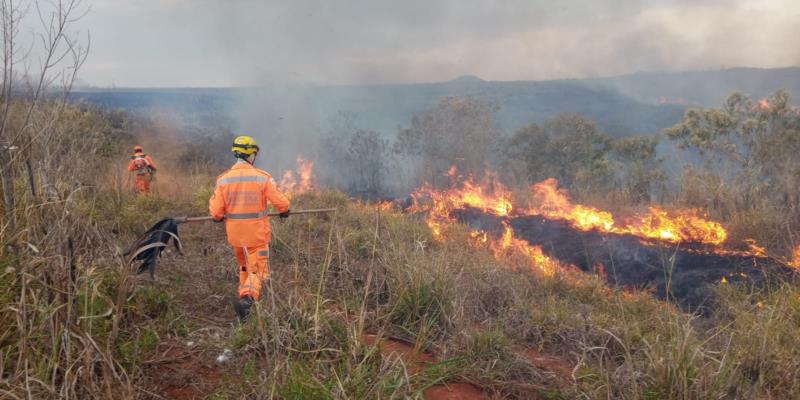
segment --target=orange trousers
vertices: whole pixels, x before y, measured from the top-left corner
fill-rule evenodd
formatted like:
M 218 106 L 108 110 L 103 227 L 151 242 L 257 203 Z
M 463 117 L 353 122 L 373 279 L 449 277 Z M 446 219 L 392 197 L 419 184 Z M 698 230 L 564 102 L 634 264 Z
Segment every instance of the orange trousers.
M 140 175 L 135 175 L 135 186 L 136 192 L 140 194 L 143 193 L 150 193 L 150 182 L 151 180 L 149 174 L 142 174 Z
M 239 285 L 238 293 L 240 298 L 248 295 L 252 296 L 254 300 L 258 300 L 260 297 L 262 285 L 269 277 L 269 269 L 268 265 L 269 255 L 269 244 L 256 247 L 233 247 L 235 255 L 240 266 Z

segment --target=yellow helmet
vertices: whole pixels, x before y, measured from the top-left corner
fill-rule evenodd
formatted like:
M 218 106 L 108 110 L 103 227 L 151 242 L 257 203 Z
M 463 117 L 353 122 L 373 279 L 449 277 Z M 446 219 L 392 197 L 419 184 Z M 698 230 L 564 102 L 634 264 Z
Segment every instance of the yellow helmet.
M 259 148 L 255 139 L 249 136 L 239 136 L 234 139 L 232 147 L 232 152 L 241 154 L 250 155 L 258 152 Z

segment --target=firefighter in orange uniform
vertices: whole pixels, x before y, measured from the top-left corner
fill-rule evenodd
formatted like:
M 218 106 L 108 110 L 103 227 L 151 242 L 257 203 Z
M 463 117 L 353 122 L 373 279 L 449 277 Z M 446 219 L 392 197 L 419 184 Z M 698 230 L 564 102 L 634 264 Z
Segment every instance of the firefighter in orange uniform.
M 245 319 L 251 307 L 260 297 L 262 285 L 269 277 L 269 243 L 271 239 L 271 224 L 266 214 L 270 203 L 280 214 L 280 218 L 288 218 L 290 204 L 286 197 L 279 192 L 271 175 L 253 165 L 259 150 L 257 143 L 251 136 L 239 136 L 233 141 L 232 151 L 238 160 L 232 167 L 217 177 L 215 190 L 209 201 L 209 212 L 216 222 L 225 221 L 227 237 L 232 247 L 240 267 L 238 298 L 234 308 L 241 321 Z
M 128 165 L 128 170 L 134 173 L 136 193 L 140 194 L 149 193 L 150 189 L 150 185 L 153 175 L 156 171 L 156 166 L 152 158 L 148 155 L 144 154 L 142 146 L 136 145 L 138 146 L 134 146 L 134 152 Z

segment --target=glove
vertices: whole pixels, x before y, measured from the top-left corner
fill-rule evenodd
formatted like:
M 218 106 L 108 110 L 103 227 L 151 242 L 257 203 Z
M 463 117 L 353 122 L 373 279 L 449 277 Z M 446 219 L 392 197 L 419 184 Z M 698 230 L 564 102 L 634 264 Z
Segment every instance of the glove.
M 216 219 L 212 219 L 213 222 L 216 223 L 220 223 L 224 222 L 225 218 L 224 217 L 218 220 Z
M 281 219 L 285 219 L 288 218 L 290 214 L 290 210 L 286 210 L 285 212 L 281 212 L 279 215 L 280 220 Z

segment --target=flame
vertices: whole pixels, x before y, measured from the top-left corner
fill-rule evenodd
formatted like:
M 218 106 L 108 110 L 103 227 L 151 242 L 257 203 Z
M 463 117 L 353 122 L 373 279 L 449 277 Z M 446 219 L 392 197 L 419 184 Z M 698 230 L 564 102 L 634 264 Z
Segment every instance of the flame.
M 282 191 L 289 193 L 301 193 L 315 190 L 316 186 L 313 179 L 313 162 L 298 156 L 296 160 L 297 164 L 297 168 L 296 173 L 290 170 L 285 171 L 279 184 Z
M 507 249 L 511 247 L 515 239 L 513 236 L 513 232 L 506 222 L 504 225 L 504 230 L 503 234 L 499 243 L 501 251 Z
M 503 222 L 504 230 L 500 238 L 492 242 L 489 246 L 494 253 L 496 257 L 500 258 L 509 254 L 519 254 L 528 259 L 532 267 L 547 276 L 554 276 L 562 266 L 559 262 L 544 254 L 541 246 L 531 245 L 526 241 L 518 239 L 514 236 L 512 228 L 505 222 Z
M 716 245 L 722 244 L 727 238 L 727 232 L 719 223 L 703 218 L 697 210 L 687 210 L 678 212 L 677 215 L 671 216 L 664 210 L 655 206 L 649 208 L 649 213 L 624 227 L 619 228 L 619 233 L 628 233 L 647 238 L 676 243 L 683 242 L 692 242 Z
M 766 249 L 758 244 L 754 239 L 749 238 L 744 240 L 747 245 L 749 249 L 748 253 L 755 256 L 762 257 L 766 257 Z M 797 251 L 799 250 L 794 250 Z
M 561 219 L 569 221 L 578 229 L 585 230 L 598 229 L 602 231 L 610 231 L 613 229 L 614 221 L 611 214 L 591 207 L 587 207 L 580 205 L 573 205 L 570 200 L 566 191 L 557 187 L 558 183 L 556 179 L 552 178 L 533 185 L 533 198 L 538 204 L 532 207 L 527 211 L 531 214 L 544 216 L 553 219 Z
M 385 211 L 383 212 L 389 211 L 394 209 L 395 205 L 396 204 L 392 201 L 384 200 L 386 201 L 381 201 L 373 204 L 373 206 L 376 210 Z
M 560 219 L 568 221 L 577 229 L 584 230 L 597 230 L 608 233 L 630 234 L 643 238 L 676 243 L 683 242 L 692 242 L 719 245 L 727 239 L 727 232 L 719 223 L 705 219 L 695 210 L 685 210 L 672 215 L 660 207 L 650 207 L 647 214 L 630 219 L 621 226 L 617 225 L 612 214 L 592 207 L 572 204 L 566 191 L 558 188 L 557 179 L 551 178 L 533 185 L 533 198 L 536 205 L 532 206 L 528 209 L 529 213 L 553 219 Z
M 488 236 L 486 232 L 479 230 L 471 230 L 469 234 L 476 244 L 481 245 L 486 244 L 488 241 Z
M 414 191 L 411 195 L 414 201 L 413 207 L 417 207 L 416 211 L 421 211 L 419 205 L 426 203 L 426 199 L 433 204 L 432 210 L 439 210 L 448 212 L 455 209 L 470 207 L 499 216 L 508 216 L 512 210 L 512 205 L 510 193 L 507 189 L 497 178 L 495 174 L 488 173 L 481 184 L 477 183 L 471 175 L 460 187 L 447 190 L 438 190 L 426 183 L 420 188 Z
M 444 190 L 439 190 L 427 183 L 412 193 L 413 204 L 409 211 L 416 212 L 428 212 L 427 223 L 431 229 L 435 238 L 440 239 L 443 224 L 454 222 L 451 211 L 467 207 L 475 208 L 484 212 L 499 216 L 508 216 L 512 210 L 512 205 L 510 193 L 494 174 L 488 174 L 481 184 L 476 183 L 473 177 L 468 177 L 459 188 Z M 455 174 L 455 170 L 451 168 L 449 172 Z
M 593 272 L 597 275 L 603 278 L 603 280 L 607 280 L 607 274 L 605 266 L 602 262 L 597 262 L 593 267 Z
M 788 262 L 786 263 L 791 267 L 800 270 L 800 245 L 797 245 L 793 250 L 792 255 L 792 259 Z
M 510 215 L 513 209 L 511 193 L 498 179 L 496 174 L 489 172 L 479 184 L 471 175 L 458 186 L 450 189 L 440 190 L 428 184 L 423 185 L 411 194 L 413 201 L 410 212 L 427 212 L 426 222 L 435 238 L 440 241 L 445 239 L 443 232 L 445 226 L 457 222 L 451 213 L 455 210 L 470 207 L 486 213 L 502 217 Z M 561 266 L 557 261 L 545 255 L 540 246 L 532 245 L 515 237 L 511 227 L 504 223 L 503 233 L 498 237 L 493 237 L 481 230 L 470 230 L 469 235 L 472 243 L 477 246 L 488 247 L 497 257 L 522 256 L 530 262 L 531 267 L 548 276 L 554 275 Z M 457 178 L 457 169 L 451 166 L 446 175 L 453 178 Z
M 720 254 L 734 254 L 752 256 L 765 256 L 765 249 L 752 240 L 745 241 L 749 250 L 730 250 L 722 247 L 729 235 L 721 224 L 709 219 L 698 210 L 669 210 L 656 206 L 651 206 L 644 212 L 620 219 L 615 219 L 611 212 L 572 202 L 567 191 L 558 187 L 558 181 L 553 178 L 532 185 L 530 202 L 526 208 L 515 205 L 510 191 L 500 182 L 495 174 L 490 172 L 479 183 L 470 175 L 464 180 L 453 167 L 445 174 L 453 179 L 454 186 L 449 189 L 438 189 L 426 183 L 411 194 L 413 202 L 408 211 L 428 213 L 425 220 L 436 240 L 446 240 L 444 228 L 457 222 L 454 211 L 470 207 L 485 213 L 501 217 L 524 215 L 533 215 L 566 221 L 576 229 L 587 231 L 594 230 L 605 233 L 631 235 L 638 237 L 646 244 L 657 242 L 702 244 L 708 246 L 694 251 L 710 251 Z M 528 259 L 531 265 L 546 275 L 552 276 L 561 268 L 571 269 L 576 267 L 562 264 L 546 255 L 542 248 L 515 237 L 512 229 L 505 221 L 502 234 L 493 235 L 481 230 L 471 230 L 469 234 L 472 245 L 488 247 L 498 258 L 514 255 L 521 255 Z M 795 251 L 794 264 L 800 270 L 800 245 Z M 596 271 L 604 274 L 604 266 L 597 266 Z

